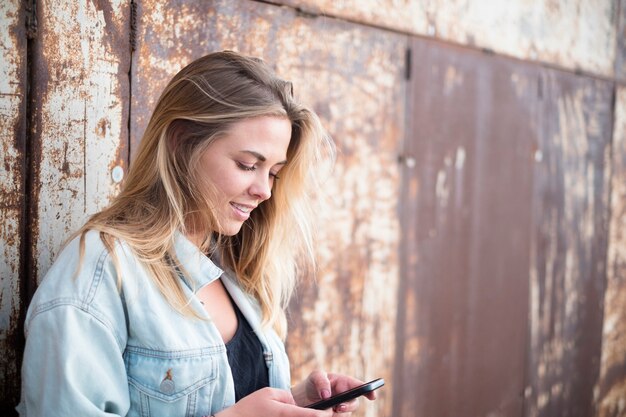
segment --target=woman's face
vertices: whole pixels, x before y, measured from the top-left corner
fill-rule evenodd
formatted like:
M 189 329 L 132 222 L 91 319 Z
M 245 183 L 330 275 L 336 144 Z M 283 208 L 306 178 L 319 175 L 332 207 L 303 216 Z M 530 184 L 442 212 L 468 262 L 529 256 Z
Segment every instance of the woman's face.
M 199 175 L 211 184 L 215 192 L 210 197 L 219 228 L 218 233 L 231 236 L 237 234 L 254 209 L 262 202 L 270 198 L 273 184 L 278 179 L 277 175 L 287 161 L 286 157 L 291 135 L 291 124 L 288 118 L 275 116 L 261 116 L 243 120 L 234 124 L 227 133 L 214 141 L 203 154 L 200 161 Z

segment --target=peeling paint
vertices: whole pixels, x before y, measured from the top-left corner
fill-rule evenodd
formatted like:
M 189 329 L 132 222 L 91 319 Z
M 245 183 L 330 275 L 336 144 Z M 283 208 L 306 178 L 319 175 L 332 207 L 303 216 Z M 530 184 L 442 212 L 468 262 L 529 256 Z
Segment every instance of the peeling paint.
M 602 352 L 600 366 L 600 377 L 595 388 L 597 393 L 595 400 L 598 417 L 607 417 L 624 414 L 626 410 L 626 335 L 626 273 L 626 116 L 626 87 L 621 87 L 617 89 L 613 138 L 613 172 L 611 182 L 611 215 L 609 231 L 607 279 L 607 286 L 604 298 L 604 320 L 602 332 Z
M 211 51 L 228 48 L 263 57 L 296 86 L 296 94 L 318 112 L 341 149 L 337 166 L 320 201 L 317 285 L 302 285 L 291 307 L 291 332 L 288 342 L 295 381 L 317 366 L 367 378 L 384 375 L 389 384 L 377 403 L 364 405 L 354 416 L 397 415 L 460 415 L 509 416 L 522 409 L 526 416 L 591 415 L 610 417 L 626 413 L 626 300 L 625 183 L 626 91 L 618 83 L 612 153 L 609 144 L 611 85 L 600 81 L 415 38 L 414 57 L 419 57 L 411 98 L 417 106 L 404 132 L 405 96 L 403 31 L 529 60 L 535 60 L 624 80 L 626 8 L 622 0 L 459 1 L 391 0 L 341 1 L 285 0 L 281 3 L 300 6 L 301 12 L 261 2 L 175 0 L 167 4 L 152 0 L 138 2 L 138 41 L 131 74 L 133 80 L 131 140 L 136 146 L 159 92 L 172 75 L 192 59 Z M 116 193 L 127 165 L 129 90 L 129 5 L 122 1 L 55 4 L 38 0 L 40 29 L 34 46 L 33 125 L 33 245 L 35 278 L 40 280 L 65 237 Z M 0 123 L 2 164 L 0 168 L 0 347 L 6 403 L 13 407 L 19 394 L 16 343 L 20 310 L 19 277 L 22 212 L 25 49 L 23 3 L 11 0 L 0 3 L 0 46 L 6 59 L 0 63 Z M 521 371 L 526 347 L 529 343 L 528 369 Z M 397 203 L 405 197 L 410 202 L 399 211 Z M 397 154 L 406 154 L 404 166 L 397 163 Z M 403 359 L 394 375 L 398 352 Z M 533 217 L 524 211 L 531 200 Z M 386 32 L 368 25 L 394 28 Z M 519 335 L 528 327 L 528 341 Z
M 26 53 L 26 40 L 22 2 L 17 0 L 0 2 L 0 54 L 3 58 L 0 62 L 0 153 L 2 160 L 0 167 L 0 375 L 0 390 L 3 394 L 0 400 L 0 409 L 9 409 L 16 403 L 19 396 L 19 379 L 18 358 L 21 354 L 18 340 L 22 330 L 18 327 L 21 310 L 20 271 L 20 246 L 22 242 L 22 220 L 24 179 L 22 174 L 25 162 L 24 153 L 24 144 L 25 124 L 23 123 L 26 88 L 25 77 Z
M 547 62 L 573 70 L 580 69 L 610 77 L 614 75 L 614 64 L 616 60 L 616 44 L 620 42 L 621 62 L 624 62 L 624 6 L 619 28 L 615 17 L 619 8 L 619 0 L 573 0 L 568 2 L 514 0 L 505 2 L 497 0 L 368 0 L 280 0 L 280 3 L 311 10 L 318 14 L 326 14 L 364 23 L 480 48 L 526 60 Z M 618 71 L 624 74 L 623 64 Z
M 453 66 L 449 66 L 446 70 L 444 81 L 445 79 L 443 94 L 448 95 L 452 92 L 453 89 L 459 87 L 463 85 L 463 78 L 462 74 L 457 71 Z
M 464 147 L 461 146 L 457 148 L 455 162 L 455 167 L 457 171 L 462 171 L 465 164 L 466 154 Z
M 121 0 L 105 4 L 106 8 L 98 8 L 91 2 L 67 3 L 66 8 L 44 1 L 39 4 L 40 38 L 36 52 L 49 73 L 36 72 L 34 94 L 40 106 L 40 118 L 36 121 L 34 142 L 38 147 L 35 152 L 39 157 L 34 190 L 37 214 L 34 230 L 34 252 L 38 255 L 35 269 L 38 279 L 42 278 L 65 239 L 83 224 L 87 217 L 102 208 L 118 190 L 118 185 L 112 181 L 109 165 L 126 165 L 128 98 L 129 37 L 128 33 L 129 5 Z
M 600 329 L 602 324 L 601 301 L 604 296 L 604 279 L 606 271 L 606 233 L 608 222 L 608 166 L 606 156 L 610 149 L 610 84 L 555 72 L 547 71 L 542 77 L 544 86 L 542 113 L 546 115 L 540 145 L 541 154 L 540 163 L 535 164 L 534 238 L 532 243 L 530 318 L 530 345 L 529 382 L 534 389 L 527 399 L 527 416 L 578 415 L 591 415 L 594 408 L 594 386 L 597 382 L 602 338 Z
M 436 185 L 435 189 L 436 197 L 441 207 L 444 208 L 446 207 L 450 192 L 449 188 L 446 185 L 446 179 L 447 175 L 445 170 L 440 170 L 437 174 Z

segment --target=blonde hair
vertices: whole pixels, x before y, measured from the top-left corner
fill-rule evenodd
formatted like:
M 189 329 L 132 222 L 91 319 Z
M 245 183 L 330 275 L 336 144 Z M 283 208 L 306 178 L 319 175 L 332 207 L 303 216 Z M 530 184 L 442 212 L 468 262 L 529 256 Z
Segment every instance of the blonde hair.
M 317 170 L 322 162 L 334 159 L 334 145 L 323 129 L 315 113 L 294 100 L 291 83 L 278 78 L 263 61 L 230 51 L 211 53 L 191 63 L 180 71 L 166 86 L 157 103 L 120 193 L 107 208 L 93 216 L 77 233 L 81 235 L 81 254 L 84 249 L 84 235 L 89 230 L 98 230 L 104 243 L 112 254 L 116 240 L 124 241 L 150 272 L 156 286 L 172 306 L 185 314 L 199 315 L 192 310 L 180 284 L 179 271 L 184 271 L 184 265 L 179 265 L 173 247 L 175 232 L 188 233 L 190 221 L 194 229 L 207 231 L 200 248 L 206 253 L 216 251 L 222 268 L 233 272 L 244 291 L 255 297 L 260 303 L 263 324 L 274 328 L 284 338 L 286 334 L 285 307 L 294 288 L 299 267 L 314 265 L 311 198 L 319 187 Z M 260 116 L 282 116 L 291 120 L 292 134 L 287 153 L 288 162 L 281 171 L 280 180 L 274 183 L 271 198 L 261 203 L 235 236 L 221 236 L 214 232 L 219 229 L 205 188 L 196 174 L 198 160 L 211 142 L 228 131 L 229 127 L 242 120 Z

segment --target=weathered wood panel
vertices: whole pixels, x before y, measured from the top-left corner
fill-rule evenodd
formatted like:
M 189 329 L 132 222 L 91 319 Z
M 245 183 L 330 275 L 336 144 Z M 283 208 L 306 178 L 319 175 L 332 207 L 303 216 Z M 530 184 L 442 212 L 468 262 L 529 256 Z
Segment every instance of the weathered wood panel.
M 542 73 L 540 94 L 542 105 L 539 122 L 540 136 L 534 180 L 530 283 L 530 338 L 526 416 L 591 416 L 594 412 L 594 387 L 598 381 L 600 370 L 607 252 L 612 111 L 612 87 L 610 83 L 571 74 L 547 70 Z
M 19 276 L 21 236 L 23 227 L 22 213 L 24 200 L 25 128 L 26 80 L 26 49 L 25 16 L 22 2 L 18 0 L 0 2 L 0 153 L 4 162 L 0 167 L 0 376 L 0 414 L 7 415 L 19 399 L 19 366 L 21 330 L 19 320 L 22 307 L 20 298 L 21 292 Z
M 594 397 L 596 404 L 596 416 L 601 417 L 626 416 L 626 225 L 626 87 L 620 87 L 617 91 L 614 125 L 612 162 L 611 199 L 611 212 L 608 248 L 607 283 L 604 298 L 604 319 L 602 333 L 602 347 L 600 379 L 595 388 Z
M 38 3 L 39 33 L 34 51 L 33 104 L 33 176 L 32 197 L 35 214 L 33 221 L 33 253 L 36 259 L 26 261 L 34 264 L 33 278 L 41 279 L 66 238 L 85 222 L 87 217 L 106 205 L 116 190 L 119 170 L 126 168 L 127 160 L 129 89 L 128 75 L 130 64 L 129 29 L 130 7 L 127 1 L 97 2 L 51 1 L 43 0 Z
M 330 19 L 307 17 L 289 9 L 256 2 L 200 1 L 177 1 L 164 8 L 158 1 L 145 1 L 138 6 L 137 59 L 133 61 L 132 144 L 138 143 L 158 94 L 172 75 L 191 60 L 212 51 L 230 49 L 262 57 L 275 66 L 279 74 L 293 81 L 297 96 L 316 110 L 338 144 L 340 155 L 334 175 L 327 183 L 328 199 L 319 204 L 319 269 L 317 283 L 305 285 L 300 288 L 291 310 L 292 325 L 287 344 L 292 363 L 294 381 L 299 380 L 316 366 L 365 378 L 384 377 L 390 382 L 392 377 L 398 269 L 397 249 L 400 231 L 396 213 L 398 196 L 399 172 L 396 160 L 399 145 L 403 135 L 404 85 L 403 81 L 405 37 Z M 390 415 L 392 385 L 381 392 L 381 398 L 376 404 L 363 404 L 357 415 Z
M 491 49 L 499 53 L 531 61 L 538 60 L 558 65 L 570 69 L 581 69 L 606 76 L 613 76 L 616 38 L 620 36 L 616 32 L 616 16 L 620 0 L 576 0 L 561 2 L 549 0 L 530 1 L 522 0 L 505 1 L 495 0 L 346 0 L 342 1 L 326 0 L 280 0 L 280 2 L 314 13 L 326 14 L 367 24 L 371 24 L 419 35 L 423 35 L 460 44 Z
M 528 279 L 533 150 L 537 140 L 535 121 L 537 114 L 537 71 L 532 67 L 477 52 L 470 52 L 415 39 L 412 44 L 413 65 L 406 141 L 402 215 L 403 240 L 401 289 L 399 296 L 394 416 L 473 416 L 477 417 L 518 416 L 522 415 L 528 316 Z

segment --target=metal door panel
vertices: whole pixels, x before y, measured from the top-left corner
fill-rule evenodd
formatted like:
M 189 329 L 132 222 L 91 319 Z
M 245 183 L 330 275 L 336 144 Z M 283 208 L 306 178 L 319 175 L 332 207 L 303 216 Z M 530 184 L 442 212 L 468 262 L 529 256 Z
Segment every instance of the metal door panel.
M 537 87 L 538 73 L 535 68 L 519 62 L 416 39 L 412 43 L 412 74 L 405 160 L 414 161 L 404 169 L 402 216 L 403 233 L 401 290 L 399 296 L 394 416 L 518 416 L 522 414 L 528 317 L 528 279 L 531 197 L 534 154 L 538 139 L 536 121 L 538 110 Z

